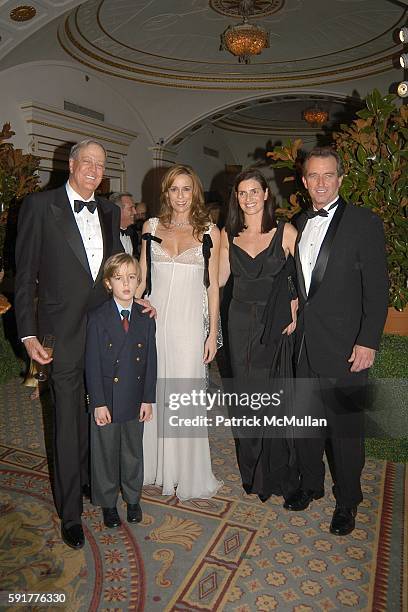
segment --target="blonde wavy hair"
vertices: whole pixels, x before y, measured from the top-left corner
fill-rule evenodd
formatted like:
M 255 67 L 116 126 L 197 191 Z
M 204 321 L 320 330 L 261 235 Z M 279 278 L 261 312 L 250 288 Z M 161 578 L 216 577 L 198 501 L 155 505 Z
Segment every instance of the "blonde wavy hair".
M 190 166 L 184 165 L 176 165 L 169 168 L 163 178 L 161 184 L 160 207 L 159 220 L 165 227 L 169 227 L 171 221 L 172 213 L 168 192 L 177 177 L 181 175 L 188 175 L 191 179 L 193 184 L 192 197 L 192 203 L 189 215 L 189 221 L 193 228 L 193 236 L 198 240 L 202 241 L 202 236 L 208 229 L 211 223 L 209 214 L 205 208 L 204 195 L 202 183 L 198 176 Z

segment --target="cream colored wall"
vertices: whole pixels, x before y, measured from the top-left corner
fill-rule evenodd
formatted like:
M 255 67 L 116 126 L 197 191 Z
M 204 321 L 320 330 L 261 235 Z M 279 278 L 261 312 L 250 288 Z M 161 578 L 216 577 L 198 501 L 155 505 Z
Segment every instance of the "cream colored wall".
M 9 121 L 16 134 L 13 141 L 16 146 L 27 150 L 29 138 L 20 108 L 22 102 L 32 100 L 60 108 L 63 113 L 64 99 L 105 114 L 105 121 L 123 129 L 128 129 L 139 133 L 137 139 L 130 144 L 126 161 L 126 188 L 133 193 L 137 199 L 141 199 L 141 188 L 144 177 L 152 167 L 152 155 L 149 149 L 153 144 L 151 135 L 136 111 L 115 88 L 113 83 L 109 83 L 92 73 L 86 81 L 86 73 L 77 67 L 57 62 L 37 62 L 18 66 L 1 72 L 2 83 L 8 84 L 0 89 L 1 122 Z M 67 132 L 67 140 L 73 140 L 73 135 Z
M 139 199 L 146 196 L 144 185 L 154 165 L 151 147 L 162 139 L 167 143 L 189 126 L 201 122 L 218 111 L 247 100 L 268 96 L 282 92 L 199 91 L 145 85 L 107 76 L 84 69 L 82 65 L 60 60 L 49 61 L 41 60 L 15 66 L 1 71 L 2 85 L 0 92 L 1 121 L 10 121 L 16 134 L 14 143 L 25 150 L 29 143 L 19 106 L 21 102 L 32 99 L 63 109 L 64 99 L 104 113 L 107 122 L 139 133 L 138 138 L 130 145 L 126 162 L 126 187 Z M 211 134 L 211 128 L 205 128 L 181 144 L 177 152 L 176 160 L 190 163 L 196 167 L 202 177 L 206 189 L 210 188 L 213 175 L 224 167 L 224 163 L 234 163 L 246 166 L 252 162 L 247 154 L 260 146 L 265 146 L 266 137 L 221 132 L 216 129 Z M 375 78 L 363 79 L 326 86 L 321 85 L 313 91 L 350 95 L 355 91 L 362 97 L 375 86 L 385 93 L 391 83 L 402 79 L 400 71 L 396 70 Z M 216 159 L 203 154 L 202 149 L 204 145 L 220 150 L 220 157 Z M 312 93 L 309 88 L 305 93 Z
M 213 182 L 219 174 L 225 172 L 225 164 L 237 164 L 235 156 L 223 137 L 222 131 L 210 125 L 205 127 L 191 138 L 186 139 L 178 149 L 176 160 L 177 163 L 185 163 L 191 165 L 199 175 L 203 184 L 204 190 L 209 191 L 214 187 Z M 205 146 L 218 152 L 219 157 L 213 157 L 203 152 Z

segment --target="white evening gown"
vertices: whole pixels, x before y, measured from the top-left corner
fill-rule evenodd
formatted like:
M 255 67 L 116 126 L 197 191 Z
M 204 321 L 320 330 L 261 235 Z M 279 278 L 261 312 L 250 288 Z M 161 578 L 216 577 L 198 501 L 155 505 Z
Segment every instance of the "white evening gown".
M 181 379 L 199 379 L 204 382 L 206 375 L 206 369 L 203 363 L 203 352 L 206 333 L 204 329 L 203 300 L 206 296 L 203 282 L 204 264 L 201 245 L 187 250 L 173 258 L 157 243 L 152 240 L 151 247 L 151 268 L 152 290 L 149 300 L 157 310 L 156 333 L 158 368 L 158 380 Z M 144 484 L 163 486 L 162 495 L 176 495 L 181 500 L 212 497 L 223 484 L 216 479 L 212 471 L 208 437 L 163 437 L 157 429 L 162 429 L 161 422 L 170 414 L 178 414 L 170 410 L 160 399 L 159 381 L 157 403 L 153 408 L 153 421 L 144 424 Z M 159 219 L 154 218 L 150 220 L 150 231 L 154 236 Z

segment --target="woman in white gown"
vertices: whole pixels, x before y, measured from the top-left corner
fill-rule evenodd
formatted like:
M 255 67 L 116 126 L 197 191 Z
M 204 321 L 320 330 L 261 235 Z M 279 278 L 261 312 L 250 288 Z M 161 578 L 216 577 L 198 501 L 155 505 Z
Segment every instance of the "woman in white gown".
M 140 259 L 143 275 L 142 286 L 138 288 L 138 296 L 145 290 L 157 311 L 156 332 L 158 363 L 158 378 L 157 401 L 152 422 L 145 424 L 143 445 L 144 449 L 144 484 L 154 484 L 163 487 L 162 495 L 176 495 L 181 500 L 212 497 L 223 484 L 215 478 L 212 471 L 209 444 L 206 430 L 201 428 L 199 437 L 177 437 L 180 433 L 169 434 L 168 418 L 178 413 L 171 411 L 163 398 L 167 380 L 170 387 L 175 379 L 183 379 L 183 388 L 194 380 L 205 381 L 207 364 L 214 358 L 217 348 L 219 305 L 218 267 L 220 235 L 218 228 L 212 224 L 204 207 L 203 188 L 198 177 L 190 167 L 177 165 L 168 170 L 162 181 L 160 217 L 147 220 L 143 227 L 144 237 Z

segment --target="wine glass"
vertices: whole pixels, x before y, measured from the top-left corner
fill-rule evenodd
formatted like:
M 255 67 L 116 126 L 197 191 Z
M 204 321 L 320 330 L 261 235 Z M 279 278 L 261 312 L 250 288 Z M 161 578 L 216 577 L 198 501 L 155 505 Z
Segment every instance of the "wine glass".
M 48 357 L 52 357 L 54 349 L 55 342 L 55 338 L 52 334 L 47 334 L 43 336 L 42 346 L 47 353 Z M 39 382 L 43 382 L 47 381 L 48 377 L 47 370 L 47 364 L 43 365 L 37 362 L 37 372 L 33 375 Z

